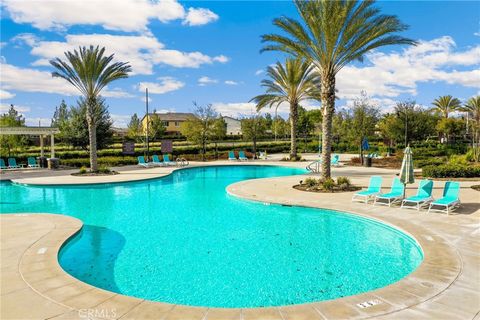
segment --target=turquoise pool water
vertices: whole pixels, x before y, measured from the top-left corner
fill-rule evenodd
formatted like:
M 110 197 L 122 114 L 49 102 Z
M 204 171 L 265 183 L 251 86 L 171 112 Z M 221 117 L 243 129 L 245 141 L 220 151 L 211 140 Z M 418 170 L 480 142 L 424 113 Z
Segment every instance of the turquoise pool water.
M 399 231 L 377 222 L 330 210 L 272 205 L 245 201 L 228 195 L 225 190 L 229 184 L 245 179 L 300 174 L 303 170 L 270 166 L 229 166 L 223 167 L 192 168 L 178 171 L 167 177 L 143 182 L 80 187 L 30 187 L 6 183 L 1 184 L 0 212 L 45 212 L 66 214 L 81 219 L 85 224 L 83 231 L 62 249 L 59 260 L 65 270 L 79 279 L 96 286 L 124 294 L 152 300 L 196 306 L 223 307 L 252 307 L 286 305 L 330 299 L 356 294 L 385 286 L 401 279 L 415 269 L 423 259 L 421 250 L 412 239 Z

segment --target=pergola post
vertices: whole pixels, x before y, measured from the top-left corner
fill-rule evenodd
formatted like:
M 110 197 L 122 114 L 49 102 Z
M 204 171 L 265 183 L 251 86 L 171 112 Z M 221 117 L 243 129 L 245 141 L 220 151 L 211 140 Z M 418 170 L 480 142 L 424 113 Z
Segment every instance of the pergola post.
M 55 158 L 54 142 L 54 135 L 52 132 L 51 137 L 51 158 Z
M 43 157 L 44 157 L 44 136 L 42 135 L 40 135 L 40 156 Z

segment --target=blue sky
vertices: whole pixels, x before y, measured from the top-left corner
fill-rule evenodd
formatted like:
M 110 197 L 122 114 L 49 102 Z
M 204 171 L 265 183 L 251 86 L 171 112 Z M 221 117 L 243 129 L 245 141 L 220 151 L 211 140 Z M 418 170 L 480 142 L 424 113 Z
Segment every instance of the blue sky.
M 254 105 L 247 102 L 262 91 L 260 85 L 265 67 L 285 58 L 282 54 L 270 52 L 260 54 L 262 34 L 276 32 L 270 21 L 282 15 L 297 17 L 295 6 L 290 1 L 201 1 L 179 2 L 174 0 L 150 1 L 146 0 L 98 1 L 95 6 L 82 1 L 41 2 L 36 0 L 23 1 L 3 0 L 2 4 L 1 29 L 1 112 L 13 103 L 25 116 L 29 125 L 49 125 L 54 108 L 64 99 L 73 105 L 79 94 L 65 82 L 50 77 L 51 67 L 48 60 L 80 45 L 97 44 L 104 46 L 120 60 L 131 62 L 134 72 L 130 78 L 112 83 L 104 94 L 116 126 L 125 126 L 132 113 L 144 113 L 144 88 L 148 87 L 151 94 L 150 108 L 162 111 L 192 111 L 192 100 L 202 104 L 212 103 L 217 110 L 225 115 L 239 116 L 251 113 Z M 413 99 L 420 104 L 429 106 L 434 98 L 440 95 L 451 94 L 463 100 L 480 93 L 480 3 L 476 1 L 382 1 L 377 3 L 384 13 L 395 14 L 411 28 L 402 35 L 421 41 L 418 47 L 391 46 L 380 49 L 367 56 L 364 63 L 353 63 L 340 72 L 337 79 L 340 100 L 336 103 L 339 108 L 349 104 L 363 89 L 377 105 L 387 112 L 398 100 Z M 309 103 L 307 108 L 315 108 L 315 103 Z

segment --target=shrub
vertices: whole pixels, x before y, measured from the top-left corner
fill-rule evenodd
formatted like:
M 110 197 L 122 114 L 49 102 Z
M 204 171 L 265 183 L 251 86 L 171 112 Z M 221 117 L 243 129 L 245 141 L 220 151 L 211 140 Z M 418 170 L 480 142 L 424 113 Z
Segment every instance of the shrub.
M 315 178 L 307 177 L 309 178 L 306 178 L 304 182 L 306 186 L 310 188 L 315 186 L 319 183 L 318 182 Z
M 424 177 L 439 178 L 463 178 L 480 177 L 480 166 L 470 166 L 450 164 L 444 164 L 446 165 L 427 166 L 422 169 L 422 174 Z
M 331 178 L 329 178 L 322 181 L 321 180 L 321 184 L 322 188 L 326 191 L 333 191 L 333 190 L 335 186 L 335 181 Z
M 344 183 L 347 187 L 351 185 L 350 179 L 347 177 L 338 177 L 337 180 L 337 185 L 344 185 Z
M 422 168 L 426 166 L 439 165 L 441 165 L 446 164 L 446 160 L 444 158 L 440 158 L 436 157 L 438 158 L 430 158 L 415 160 L 414 158 L 414 165 L 418 168 Z
M 110 167 L 109 169 L 107 166 L 103 165 L 99 167 L 98 172 L 99 173 L 107 174 L 111 173 Z
M 87 172 L 87 168 L 84 166 L 82 166 L 79 171 L 79 174 L 85 174 Z

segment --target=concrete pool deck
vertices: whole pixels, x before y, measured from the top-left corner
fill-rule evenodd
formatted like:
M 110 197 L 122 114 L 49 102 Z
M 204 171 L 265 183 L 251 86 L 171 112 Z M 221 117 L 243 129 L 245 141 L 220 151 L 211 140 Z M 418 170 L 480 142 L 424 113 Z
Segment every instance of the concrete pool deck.
M 480 304 L 480 193 L 470 188 L 473 182 L 462 182 L 461 197 L 464 206 L 449 216 L 435 212 L 429 213 L 355 203 L 350 202 L 352 193 L 320 194 L 298 191 L 291 187 L 303 178 L 296 176 L 243 181 L 229 186 L 227 191 L 235 196 L 266 203 L 276 203 L 336 209 L 383 221 L 412 235 L 424 249 L 425 259 L 418 269 L 402 280 L 389 286 L 362 294 L 329 301 L 282 307 L 242 309 L 225 309 L 190 307 L 147 301 L 110 292 L 88 285 L 72 277 L 62 270 L 57 259 L 58 252 L 63 243 L 80 229 L 82 225 L 80 220 L 68 216 L 44 214 L 0 214 L 1 228 L 1 288 L 1 319 L 209 319 L 359 319 L 363 318 L 392 319 L 471 319 L 479 316 Z M 367 185 L 369 175 L 378 174 L 385 176 L 384 186 L 388 186 L 396 171 L 376 168 L 340 167 L 333 169 L 333 174 L 352 177 L 352 182 L 359 185 Z M 119 175 L 106 177 L 129 176 L 133 181 L 141 177 L 146 179 L 165 175 L 174 170 L 165 168 L 141 169 L 128 168 Z M 48 177 L 49 184 L 62 184 L 73 176 L 59 176 Z M 249 162 L 249 164 L 274 164 L 304 167 L 306 163 L 264 162 Z M 438 197 L 442 191 L 444 182 L 435 182 L 434 196 Z M 86 183 L 97 182 L 96 177 L 75 177 Z M 413 194 L 416 183 L 407 190 L 408 195 Z M 379 303 L 371 306 L 360 304 L 368 301 Z M 27 177 L 22 176 L 18 183 L 27 183 Z M 208 164 L 232 164 L 232 162 L 222 161 Z

